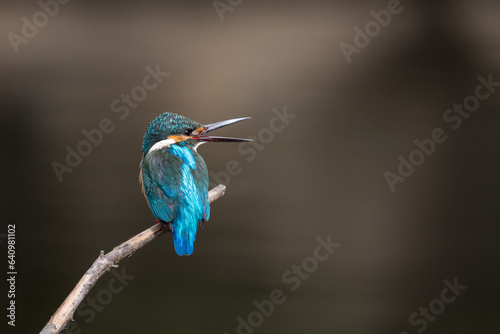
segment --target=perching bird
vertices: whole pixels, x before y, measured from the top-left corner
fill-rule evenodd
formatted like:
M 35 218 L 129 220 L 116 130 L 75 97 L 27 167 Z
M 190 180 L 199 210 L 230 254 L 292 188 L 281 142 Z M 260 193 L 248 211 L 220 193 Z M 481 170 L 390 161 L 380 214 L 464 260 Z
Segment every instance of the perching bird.
M 207 125 L 203 125 L 180 115 L 166 112 L 155 118 L 148 126 L 144 137 L 142 146 L 143 156 L 141 163 L 139 181 L 142 185 L 143 192 L 154 216 L 173 234 L 174 246 L 178 255 L 192 255 L 198 225 L 203 223 L 209 219 L 210 209 L 208 198 L 208 187 L 209 183 L 208 172 L 205 162 L 197 150 L 198 146 L 206 142 L 237 142 L 252 141 L 247 139 L 224 137 L 204 136 L 207 132 L 238 122 L 249 119 L 249 117 L 228 120 Z

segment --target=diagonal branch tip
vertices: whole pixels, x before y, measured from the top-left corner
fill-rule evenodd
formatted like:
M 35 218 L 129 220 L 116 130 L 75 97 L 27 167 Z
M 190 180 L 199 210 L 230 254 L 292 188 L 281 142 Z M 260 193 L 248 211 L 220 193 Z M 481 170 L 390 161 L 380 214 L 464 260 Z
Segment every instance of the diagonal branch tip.
M 90 291 L 100 277 L 101 277 L 113 267 L 118 267 L 118 263 L 125 258 L 129 257 L 148 243 L 164 234 L 166 229 L 160 229 L 156 224 L 117 246 L 106 255 L 102 249 L 98 257 L 80 280 L 72 291 L 50 319 L 39 334 L 56 334 L 61 332 L 69 321 L 73 319 L 73 315 L 77 308 Z M 210 204 L 225 195 L 226 186 L 221 184 L 210 190 L 208 194 Z

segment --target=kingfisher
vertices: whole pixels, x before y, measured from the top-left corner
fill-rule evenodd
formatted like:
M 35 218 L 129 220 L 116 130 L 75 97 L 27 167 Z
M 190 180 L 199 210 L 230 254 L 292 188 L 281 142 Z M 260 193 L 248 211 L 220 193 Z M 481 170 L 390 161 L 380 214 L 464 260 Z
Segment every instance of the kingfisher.
M 142 190 L 153 214 L 162 225 L 173 235 L 174 247 L 178 255 L 191 255 L 198 227 L 203 225 L 210 217 L 210 206 L 208 198 L 208 192 L 209 180 L 207 167 L 202 157 L 197 151 L 198 146 L 207 142 L 245 142 L 253 140 L 240 138 L 209 136 L 205 134 L 219 128 L 249 119 L 250 117 L 237 118 L 205 125 L 199 123 L 178 114 L 164 112 L 149 123 L 143 141 L 142 149 L 143 155 L 140 166 L 139 182 L 142 186 Z

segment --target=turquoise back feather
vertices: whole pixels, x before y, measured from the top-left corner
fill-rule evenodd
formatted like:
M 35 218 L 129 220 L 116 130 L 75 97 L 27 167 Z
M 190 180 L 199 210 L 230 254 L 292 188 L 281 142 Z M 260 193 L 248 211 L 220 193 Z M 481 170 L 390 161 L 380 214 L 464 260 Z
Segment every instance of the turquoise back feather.
M 145 155 L 142 165 L 142 174 L 144 191 L 151 209 L 155 217 L 163 221 L 172 223 L 174 244 L 177 255 L 190 255 L 193 251 L 193 244 L 195 240 L 199 222 L 209 220 L 210 208 L 208 200 L 208 173 L 206 165 L 202 157 L 184 141 L 161 149 L 153 151 Z

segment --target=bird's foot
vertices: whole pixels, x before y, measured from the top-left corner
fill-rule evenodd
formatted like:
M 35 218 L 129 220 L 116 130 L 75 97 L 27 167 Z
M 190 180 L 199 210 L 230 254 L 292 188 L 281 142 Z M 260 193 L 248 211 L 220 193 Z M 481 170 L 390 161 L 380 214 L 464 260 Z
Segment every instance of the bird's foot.
M 203 219 L 199 222 L 199 226 L 202 230 L 204 227 L 204 223 L 205 225 L 206 221 L 207 220 Z
M 173 229 L 172 227 L 172 223 L 170 222 L 165 222 L 159 219 L 157 219 L 156 221 L 157 225 L 159 223 L 161 223 L 166 230 L 167 232 L 172 233 Z

